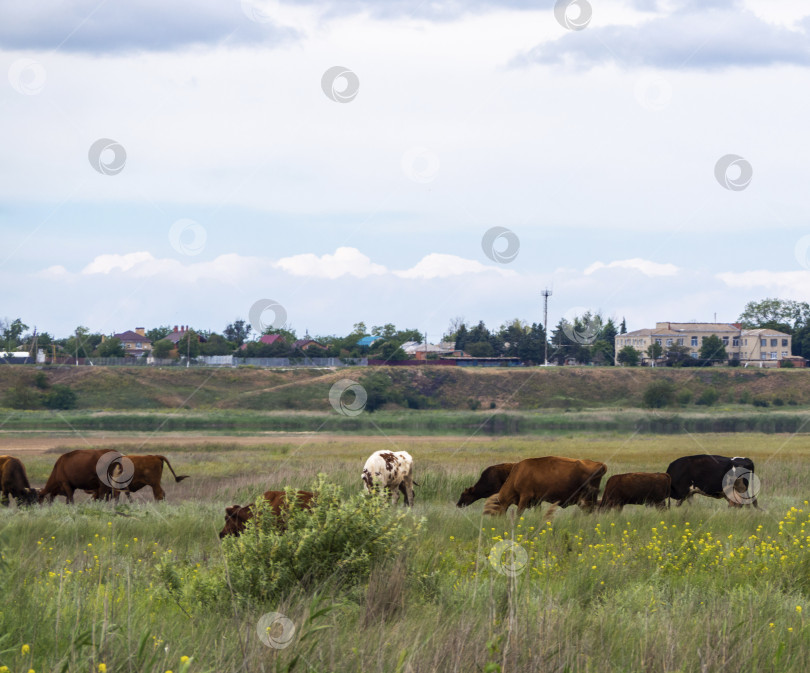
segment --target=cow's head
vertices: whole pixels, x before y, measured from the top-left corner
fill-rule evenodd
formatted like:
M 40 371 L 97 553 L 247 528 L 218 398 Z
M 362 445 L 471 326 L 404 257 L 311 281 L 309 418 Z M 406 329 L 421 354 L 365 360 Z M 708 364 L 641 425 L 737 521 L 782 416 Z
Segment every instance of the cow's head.
M 219 534 L 220 540 L 228 535 L 238 535 L 245 530 L 245 523 L 252 518 L 253 514 L 250 506 L 244 507 L 237 505 L 233 505 L 226 508 L 225 519 L 225 524 L 222 530 Z
M 599 503 L 599 485 L 592 482 L 589 482 L 582 487 L 579 498 L 577 502 L 578 506 L 586 511 L 590 511 L 596 507 Z
M 474 494 L 474 487 L 469 487 L 463 491 L 458 501 L 456 506 L 460 508 L 465 507 L 473 503 L 477 499 Z
M 17 506 L 29 506 L 33 505 L 37 503 L 39 499 L 39 493 L 37 489 L 33 488 L 29 488 L 24 491 L 22 496 L 17 497 Z

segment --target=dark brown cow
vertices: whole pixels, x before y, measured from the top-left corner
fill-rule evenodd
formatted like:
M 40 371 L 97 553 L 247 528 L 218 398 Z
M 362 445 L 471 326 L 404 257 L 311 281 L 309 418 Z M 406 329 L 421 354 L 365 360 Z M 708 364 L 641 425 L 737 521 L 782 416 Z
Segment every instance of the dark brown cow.
M 18 506 L 31 505 L 37 501 L 37 490 L 31 487 L 23 464 L 17 457 L 2 455 L 0 459 L 0 504 L 8 507 L 10 496 L 14 497 Z
M 576 504 L 589 511 L 597 504 L 600 482 L 608 467 L 603 463 L 586 459 L 580 460 L 562 457 L 549 456 L 523 460 L 515 465 L 506 481 L 498 493 L 488 498 L 485 505 L 484 514 L 500 515 L 505 513 L 511 505 L 516 504 L 518 517 L 522 515 L 526 508 L 547 502 L 552 505 L 546 514 L 549 518 L 557 506 L 564 507 Z
M 654 506 L 660 509 L 667 508 L 670 495 L 671 481 L 670 475 L 666 473 L 626 473 L 611 476 L 607 481 L 600 505 L 600 509 L 621 508 L 625 505 L 641 505 Z
M 501 463 L 486 468 L 482 473 L 476 484 L 464 490 L 461 495 L 457 503 L 457 507 L 465 507 L 482 498 L 487 498 L 499 492 L 500 489 L 507 479 L 513 467 L 517 463 Z
M 127 455 L 123 457 L 130 460 L 134 469 L 131 480 L 125 489 L 113 489 L 105 484 L 100 484 L 98 496 L 107 499 L 112 494 L 116 502 L 121 492 L 125 493 L 131 501 L 131 493 L 135 492 L 146 486 L 151 487 L 155 501 L 161 501 L 165 499 L 165 493 L 161 486 L 161 481 L 164 463 L 166 464 L 174 477 L 176 484 L 189 477 L 186 475 L 177 476 L 167 458 L 161 455 Z M 124 478 L 123 473 L 124 469 L 119 462 L 112 476 L 118 479 Z
M 93 493 L 97 496 L 101 483 L 96 471 L 96 465 L 100 457 L 114 449 L 79 449 L 61 455 L 57 460 L 47 481 L 45 486 L 39 493 L 38 499 L 41 504 L 46 498 L 51 502 L 58 495 L 65 496 L 67 503 L 74 503 L 73 497 L 76 490 L 83 490 Z
M 226 508 L 225 525 L 219 534 L 220 538 L 230 535 L 240 535 L 245 529 L 246 522 L 253 518 L 252 505 L 243 506 L 233 505 Z M 282 508 L 287 511 L 285 491 L 267 491 L 263 495 L 270 507 L 271 511 L 282 531 L 285 527 L 282 517 Z M 314 496 L 312 492 L 300 490 L 296 493 L 295 506 L 301 509 L 311 509 Z

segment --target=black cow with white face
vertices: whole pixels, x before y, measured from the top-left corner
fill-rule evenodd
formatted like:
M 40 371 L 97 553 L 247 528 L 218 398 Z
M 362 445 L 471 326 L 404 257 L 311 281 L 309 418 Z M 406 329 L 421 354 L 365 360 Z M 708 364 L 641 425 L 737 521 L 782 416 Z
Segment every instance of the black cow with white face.
M 678 507 L 695 494 L 699 494 L 718 499 L 725 498 L 732 507 L 747 505 L 758 507 L 756 495 L 759 489 L 759 482 L 754 473 L 754 464 L 751 459 L 742 457 L 729 457 L 702 454 L 675 459 L 668 467 L 667 472 L 671 478 L 671 497 Z

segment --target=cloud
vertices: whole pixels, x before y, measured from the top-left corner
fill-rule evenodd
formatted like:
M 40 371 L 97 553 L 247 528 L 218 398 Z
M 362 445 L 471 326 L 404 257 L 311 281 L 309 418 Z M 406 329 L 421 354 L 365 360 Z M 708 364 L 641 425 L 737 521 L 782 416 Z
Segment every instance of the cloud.
M 136 2 L 98 2 L 94 0 L 39 0 L 33 3 L 22 0 L 7 0 L 2 8 L 6 18 L 0 22 L 0 49 L 57 49 L 72 52 L 111 53 L 138 51 L 164 51 L 191 45 L 228 43 L 245 44 L 279 44 L 299 37 L 293 29 L 273 23 L 272 16 L 263 17 L 264 22 L 251 21 L 239 0 L 177 0 L 169 3 L 159 0 L 140 0 Z
M 635 270 L 649 277 L 672 276 L 677 275 L 680 268 L 673 264 L 668 263 L 662 264 L 639 258 L 633 258 L 631 259 L 614 261 L 607 264 L 600 261 L 595 262 L 585 269 L 584 275 L 590 275 L 602 269 L 612 269 L 617 268 Z
M 355 248 L 347 247 L 338 247 L 334 254 L 325 254 L 320 256 L 310 253 L 297 255 L 280 259 L 273 265 L 292 275 L 334 279 L 344 275 L 348 275 L 363 278 L 373 275 L 379 275 L 387 272 L 386 267 L 374 263 L 365 255 Z
M 437 253 L 432 253 L 427 255 L 414 266 L 404 271 L 395 271 L 394 274 L 401 278 L 412 279 L 426 279 L 443 278 L 468 274 L 477 274 L 489 272 L 494 272 L 503 276 L 516 275 L 515 271 L 484 265 L 477 261 L 463 258 L 454 255 Z
M 792 298 L 805 298 L 810 292 L 810 271 L 802 270 L 786 271 L 753 270 L 742 272 L 724 272 L 716 274 L 716 278 L 722 281 L 728 287 L 748 290 L 760 288 L 764 291 L 776 292 L 782 295 Z
M 124 254 L 106 254 L 97 256 L 93 261 L 82 269 L 81 273 L 87 275 L 100 273 L 107 274 L 114 270 L 127 271 L 140 264 L 157 261 L 149 252 L 135 252 Z
M 567 64 L 582 68 L 611 63 L 626 67 L 648 66 L 669 69 L 716 69 L 736 66 L 749 67 L 788 64 L 804 66 L 810 64 L 810 45 L 804 30 L 793 30 L 766 22 L 737 2 L 690 3 L 680 2 L 669 14 L 659 14 L 636 25 L 617 25 L 597 26 L 593 23 L 582 31 L 569 31 L 556 40 L 539 45 L 518 59 L 516 63 Z M 798 27 L 809 26 L 806 18 Z

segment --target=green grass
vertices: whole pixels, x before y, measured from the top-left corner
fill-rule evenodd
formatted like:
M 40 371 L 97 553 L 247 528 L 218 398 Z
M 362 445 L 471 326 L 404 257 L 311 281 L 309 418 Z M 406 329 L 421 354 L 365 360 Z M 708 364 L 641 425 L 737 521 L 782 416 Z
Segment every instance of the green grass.
M 748 434 L 492 437 L 461 442 L 453 438 L 398 437 L 262 440 L 253 445 L 212 438 L 199 445 L 183 446 L 164 440 L 147 451 L 169 455 L 176 472 L 192 476 L 178 485 L 164 478 L 168 501 L 156 504 L 140 492 L 134 504 L 98 504 L 80 496 L 78 505 L 0 510 L 0 542 L 4 598 L 0 613 L 0 663 L 13 671 L 96 671 L 103 662 L 109 671 L 285 671 L 297 656 L 295 671 L 657 671 L 750 670 L 805 671 L 810 663 L 810 565 L 805 467 L 810 453 L 805 435 Z M 362 463 L 371 451 L 387 447 L 410 451 L 415 458 L 416 504 L 412 516 L 426 518 L 421 534 L 400 563 L 375 571 L 363 585 L 318 596 L 298 591 L 273 604 L 243 604 L 227 597 L 212 605 L 200 593 L 224 562 L 218 537 L 225 505 L 248 502 L 267 488 L 311 485 L 317 472 L 324 472 L 348 494 L 359 489 Z M 487 464 L 537 455 L 565 455 L 605 460 L 610 472 L 663 470 L 674 457 L 704 452 L 752 456 L 762 481 L 761 510 L 731 510 L 722 502 L 697 497 L 692 504 L 664 512 L 631 506 L 619 513 L 589 515 L 575 508 L 558 511 L 549 527 L 542 510 L 528 510 L 522 520 L 483 518 L 481 501 L 461 511 L 453 506 L 458 496 Z M 255 634 L 259 617 L 270 612 L 284 613 L 297 627 L 296 639 L 285 650 L 265 647 Z M 498 572 L 488 559 L 494 544 L 511 539 L 527 551 L 527 566 L 513 578 Z M 42 485 L 57 453 L 25 458 L 32 483 Z M 134 444 L 123 440 L 114 447 L 127 452 Z M 167 589 L 167 569 L 177 584 Z

